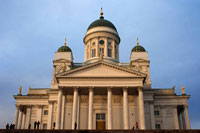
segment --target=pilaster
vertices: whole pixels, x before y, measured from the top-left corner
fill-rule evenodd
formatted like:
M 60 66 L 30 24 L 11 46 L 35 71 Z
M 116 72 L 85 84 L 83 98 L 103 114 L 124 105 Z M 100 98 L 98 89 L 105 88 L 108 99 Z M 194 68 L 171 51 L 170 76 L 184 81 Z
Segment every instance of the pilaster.
M 52 122 L 53 112 L 53 108 L 54 102 L 50 101 L 49 102 L 49 107 L 48 111 L 49 109 L 48 113 L 49 111 L 48 116 L 48 122 L 47 127 L 48 125 L 47 129 L 52 129 Z
M 61 113 L 62 105 L 62 101 L 63 89 L 61 88 L 59 88 L 58 96 L 57 109 L 56 123 L 56 129 L 60 129 L 61 125 Z
M 108 87 L 107 98 L 107 102 L 108 116 L 108 129 L 111 130 L 112 128 L 112 88 L 110 87 Z
M 178 118 L 177 105 L 176 105 L 174 106 L 173 107 L 173 113 L 175 126 L 175 129 L 179 129 L 179 122 Z

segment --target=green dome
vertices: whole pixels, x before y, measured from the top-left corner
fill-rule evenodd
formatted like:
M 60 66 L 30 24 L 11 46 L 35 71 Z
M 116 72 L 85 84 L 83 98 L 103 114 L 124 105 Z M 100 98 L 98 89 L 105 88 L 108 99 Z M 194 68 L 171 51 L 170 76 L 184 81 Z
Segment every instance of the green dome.
M 117 31 L 117 30 L 113 24 L 109 21 L 103 18 L 105 17 L 101 16 L 100 19 L 99 19 L 95 21 L 90 24 L 87 30 L 91 29 L 92 28 L 100 26 L 104 26 L 109 27 Z
M 61 46 L 58 50 L 57 52 L 71 52 L 71 49 L 67 46 Z
M 145 48 L 139 45 L 138 45 L 134 47 L 133 46 L 132 52 L 145 52 L 146 51 Z

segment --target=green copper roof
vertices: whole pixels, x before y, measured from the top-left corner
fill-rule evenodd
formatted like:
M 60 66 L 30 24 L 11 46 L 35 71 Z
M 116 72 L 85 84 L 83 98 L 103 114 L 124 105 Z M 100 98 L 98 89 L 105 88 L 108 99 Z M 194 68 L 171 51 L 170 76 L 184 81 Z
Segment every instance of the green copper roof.
M 61 46 L 58 50 L 57 52 L 71 52 L 71 49 L 67 46 Z
M 113 24 L 109 21 L 103 18 L 105 17 L 101 16 L 100 19 L 99 19 L 95 21 L 90 24 L 87 30 L 91 29 L 92 28 L 100 26 L 104 26 L 109 27 L 117 31 L 117 30 Z
M 146 51 L 145 48 L 139 45 L 138 45 L 134 47 L 133 46 L 132 52 L 145 52 Z

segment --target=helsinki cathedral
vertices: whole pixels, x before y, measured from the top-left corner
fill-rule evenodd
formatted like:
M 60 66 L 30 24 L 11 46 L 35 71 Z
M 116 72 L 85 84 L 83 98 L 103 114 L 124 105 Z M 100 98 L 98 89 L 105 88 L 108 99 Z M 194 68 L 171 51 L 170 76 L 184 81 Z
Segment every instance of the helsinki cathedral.
M 127 50 L 127 56 L 131 56 L 129 62 L 119 62 L 119 52 L 120 38 L 116 26 L 104 17 L 101 9 L 100 17 L 89 25 L 83 39 L 85 50 L 84 62 L 80 63 L 73 62 L 73 54 L 78 54 L 72 52 L 71 48 L 67 45 L 66 40 L 62 46 L 56 51 L 53 63 L 53 72 L 51 84 L 51 88 L 33 88 L 29 87 L 28 94 L 22 94 L 21 91 L 22 87 L 19 88 L 19 93 L 14 96 L 16 103 L 16 109 L 14 122 L 17 129 L 28 129 L 28 127 L 31 123 L 31 128 L 34 128 L 34 121 L 40 121 L 40 129 L 80 129 L 94 130 L 131 129 L 138 123 L 140 129 L 190 129 L 190 123 L 188 109 L 188 100 L 191 96 L 186 94 L 184 86 L 182 86 L 182 94 L 178 96 L 175 92 L 175 87 L 164 89 L 161 88 L 157 89 L 152 88 L 149 69 L 150 63 L 147 50 L 138 42 L 134 45 L 131 51 Z

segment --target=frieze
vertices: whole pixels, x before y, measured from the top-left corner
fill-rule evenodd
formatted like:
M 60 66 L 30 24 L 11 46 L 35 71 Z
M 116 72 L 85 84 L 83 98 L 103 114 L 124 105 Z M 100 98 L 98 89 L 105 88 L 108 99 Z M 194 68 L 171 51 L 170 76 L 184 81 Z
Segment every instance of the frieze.
M 88 98 L 81 98 L 81 103 L 88 103 Z
M 94 98 L 94 103 L 107 103 L 107 99 L 105 98 Z
M 121 101 L 121 99 L 119 98 L 114 98 L 114 103 L 120 103 Z
M 68 103 L 72 103 L 73 102 L 72 98 L 66 98 L 66 102 Z

